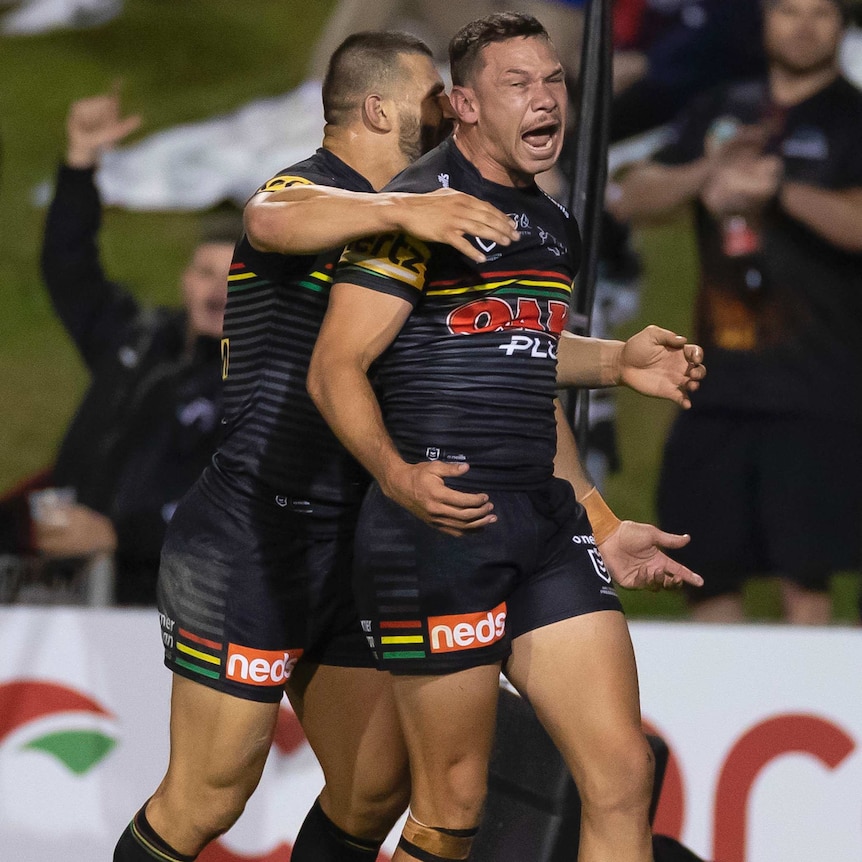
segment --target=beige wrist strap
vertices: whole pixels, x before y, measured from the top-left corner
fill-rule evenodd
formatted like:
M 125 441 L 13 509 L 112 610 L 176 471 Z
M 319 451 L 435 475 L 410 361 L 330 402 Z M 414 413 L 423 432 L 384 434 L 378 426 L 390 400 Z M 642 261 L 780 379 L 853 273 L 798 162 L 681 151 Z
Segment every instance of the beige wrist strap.
M 597 545 L 602 544 L 617 528 L 621 522 L 612 511 L 601 496 L 596 487 L 594 487 L 578 501 L 583 505 L 589 519 Z

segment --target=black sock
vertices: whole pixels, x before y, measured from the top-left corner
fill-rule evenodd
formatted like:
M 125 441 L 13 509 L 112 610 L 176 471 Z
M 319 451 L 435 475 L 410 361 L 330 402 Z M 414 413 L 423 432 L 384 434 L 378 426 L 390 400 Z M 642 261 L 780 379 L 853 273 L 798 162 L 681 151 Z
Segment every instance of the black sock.
M 156 860 L 160 862 L 193 862 L 196 857 L 181 854 L 171 847 L 153 830 L 148 821 L 145 814 L 146 805 L 144 805 L 123 832 L 114 850 L 113 862 L 152 862 Z
M 291 857 L 291 862 L 375 862 L 381 842 L 373 842 L 352 836 L 337 827 L 324 813 L 317 799 L 306 817 L 298 834 Z

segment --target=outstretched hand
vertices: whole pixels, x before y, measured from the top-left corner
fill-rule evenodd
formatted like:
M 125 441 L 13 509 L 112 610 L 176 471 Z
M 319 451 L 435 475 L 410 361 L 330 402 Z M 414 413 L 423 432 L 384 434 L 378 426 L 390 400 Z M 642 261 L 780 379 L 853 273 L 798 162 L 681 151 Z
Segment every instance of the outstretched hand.
M 386 484 L 380 483 L 385 494 L 425 523 L 449 535 L 460 536 L 468 531 L 480 528 L 497 521 L 497 517 L 492 513 L 493 505 L 486 494 L 469 494 L 452 489 L 445 485 L 445 478 L 459 476 L 469 469 L 467 465 L 434 461 L 415 464 L 405 464 L 396 475 L 388 477 Z
M 399 220 L 405 232 L 423 241 L 449 244 L 477 264 L 486 261 L 486 255 L 466 238 L 471 235 L 481 240 L 487 252 L 494 245 L 507 246 L 519 239 L 520 235 L 509 217 L 488 203 L 472 196 L 452 189 L 441 189 L 422 195 L 410 195 Z
M 73 102 L 69 110 L 66 121 L 67 143 L 66 161 L 71 167 L 82 168 L 93 167 L 104 150 L 111 148 L 138 128 L 142 122 L 139 115 L 121 116 L 119 92 L 116 86 L 112 92 L 81 99 Z
M 689 395 L 698 388 L 702 379 L 706 376 L 706 369 L 703 363 L 703 351 L 700 346 L 687 343 L 685 337 L 651 324 L 626 341 L 620 357 L 620 381 L 641 394 L 668 399 L 685 408 L 691 407 Z
M 696 587 L 703 586 L 703 578 L 665 554 L 661 548 L 677 549 L 685 546 L 690 540 L 690 536 L 667 533 L 652 525 L 629 521 L 622 521 L 620 526 L 598 547 L 615 583 L 624 588 L 657 590 L 680 587 L 684 582 Z

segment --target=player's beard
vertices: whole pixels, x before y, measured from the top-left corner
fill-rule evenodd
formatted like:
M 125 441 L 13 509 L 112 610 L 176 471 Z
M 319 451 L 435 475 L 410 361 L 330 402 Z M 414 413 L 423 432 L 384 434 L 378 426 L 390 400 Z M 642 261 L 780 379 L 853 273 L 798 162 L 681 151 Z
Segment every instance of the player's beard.
M 411 165 L 426 151 L 423 147 L 423 128 L 419 117 L 411 114 L 402 117 L 399 132 L 399 149 Z

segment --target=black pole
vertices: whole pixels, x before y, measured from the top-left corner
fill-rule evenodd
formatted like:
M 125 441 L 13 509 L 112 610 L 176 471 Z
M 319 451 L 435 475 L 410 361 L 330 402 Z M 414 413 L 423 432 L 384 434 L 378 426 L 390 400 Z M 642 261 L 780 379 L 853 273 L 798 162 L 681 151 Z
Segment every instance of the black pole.
M 569 202 L 570 211 L 577 221 L 582 236 L 582 258 L 570 309 L 569 330 L 580 335 L 590 335 L 595 297 L 601 225 L 607 176 L 607 156 L 609 139 L 612 90 L 612 0 L 589 0 L 586 9 L 577 102 L 580 106 L 576 134 L 576 147 Z M 581 452 L 585 455 L 587 447 L 589 401 L 587 390 L 578 390 L 564 398 L 568 420 L 575 430 Z

